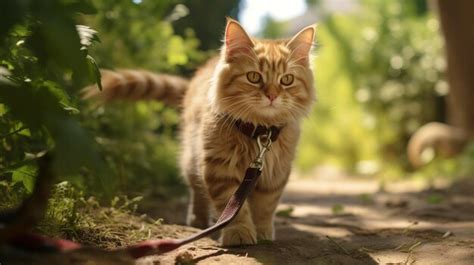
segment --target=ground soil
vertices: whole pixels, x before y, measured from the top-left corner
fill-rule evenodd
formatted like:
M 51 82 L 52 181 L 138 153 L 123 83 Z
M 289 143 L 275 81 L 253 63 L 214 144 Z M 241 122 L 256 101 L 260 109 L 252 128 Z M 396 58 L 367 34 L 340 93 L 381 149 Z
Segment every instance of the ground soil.
M 152 256 L 138 260 L 134 264 L 385 264 L 474 264 L 474 181 L 462 181 L 451 184 L 437 183 L 429 189 L 422 181 L 393 181 L 381 186 L 379 181 L 370 179 L 352 178 L 331 174 L 313 174 L 320 177 L 292 178 L 288 185 L 278 210 L 279 215 L 276 219 L 276 241 L 272 243 L 267 242 L 259 245 L 227 249 L 219 247 L 214 239 L 204 239 L 162 256 Z M 61 264 L 121 264 L 134 263 L 129 260 L 123 260 L 90 251 L 87 255 L 70 255 L 65 259 L 61 257 Z M 181 200 L 173 204 L 161 204 L 156 215 L 165 216 L 165 223 L 181 223 L 186 210 L 184 202 Z M 196 229 L 184 226 L 159 224 L 152 236 L 179 238 L 193 233 Z M 163 205 L 173 205 L 168 208 Z
M 279 216 L 276 220 L 276 241 L 268 244 L 230 249 L 219 248 L 215 241 L 200 242 L 164 256 L 147 258 L 138 262 L 142 264 L 152 264 L 157 261 L 161 264 L 172 264 L 181 258 L 199 264 L 460 264 L 474 264 L 474 181 L 462 181 L 449 185 L 445 183 L 435 183 L 430 189 L 423 181 L 399 181 L 389 182 L 381 187 L 380 182 L 371 179 L 351 178 L 335 175 L 323 177 L 317 173 L 320 177 L 293 178 L 288 185 L 279 208 Z

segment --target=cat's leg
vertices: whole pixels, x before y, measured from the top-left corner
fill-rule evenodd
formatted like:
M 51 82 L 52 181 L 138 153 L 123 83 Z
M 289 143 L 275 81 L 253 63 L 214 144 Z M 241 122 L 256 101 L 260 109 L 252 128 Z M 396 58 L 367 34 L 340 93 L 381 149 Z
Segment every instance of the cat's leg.
M 183 127 L 182 136 L 182 142 L 181 144 L 182 148 L 180 159 L 180 164 L 181 172 L 187 180 L 190 193 L 190 199 L 187 216 L 187 224 L 199 228 L 206 228 L 209 224 L 211 203 L 207 192 L 205 183 L 201 173 L 199 173 L 199 166 L 198 159 L 199 157 L 197 136 L 195 134 L 197 130 L 197 124 L 193 122 L 185 122 Z
M 257 236 L 257 240 L 268 240 L 273 241 L 275 237 L 274 226 L 273 222 L 275 211 L 282 193 L 285 185 L 280 185 L 282 186 L 272 189 L 262 189 L 257 187 L 251 194 L 249 201 L 252 217 L 253 222 L 256 228 Z
M 210 204 L 211 204 L 206 188 L 206 186 L 203 180 L 200 176 L 192 174 L 187 176 L 188 181 L 190 186 L 190 200 L 187 218 L 187 224 L 195 227 L 203 229 L 208 227 L 209 223 L 210 213 Z
M 228 246 L 249 245 L 256 244 L 256 230 L 253 224 L 250 209 L 247 201 L 242 207 L 235 219 L 227 226 L 222 230 L 221 239 L 222 246 Z M 206 176 L 206 183 L 210 197 L 216 209 L 216 213 L 220 215 L 227 204 L 228 200 L 237 189 L 240 184 L 238 180 L 230 178 L 220 177 L 216 177 L 211 174 Z

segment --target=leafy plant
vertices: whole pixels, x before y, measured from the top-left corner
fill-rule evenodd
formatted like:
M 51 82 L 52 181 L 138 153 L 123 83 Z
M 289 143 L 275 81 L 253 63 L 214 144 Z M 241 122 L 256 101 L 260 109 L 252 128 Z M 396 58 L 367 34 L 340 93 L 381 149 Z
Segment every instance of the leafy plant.
M 174 72 L 180 69 L 192 69 L 204 59 L 204 54 L 197 51 L 199 43 L 191 29 L 178 36 L 174 31 L 173 24 L 182 17 L 172 19 L 173 9 L 178 1 L 172 0 L 151 1 L 111 0 L 95 1 L 97 14 L 82 17 L 83 22 L 97 30 L 101 35 L 101 45 L 94 46 L 91 52 L 103 68 L 143 68 L 154 71 Z
M 111 103 L 105 106 L 97 107 L 85 101 L 82 105 L 81 119 L 84 126 L 95 133 L 95 138 L 102 151 L 104 162 L 110 170 L 108 174 L 115 176 L 107 183 L 114 183 L 117 191 L 129 194 L 141 193 L 145 195 L 160 194 L 183 194 L 184 188 L 178 175 L 176 160 L 178 148 L 175 137 L 179 118 L 176 112 L 159 102 L 136 102 L 132 103 L 122 102 Z M 100 193 L 97 173 L 88 171 L 88 177 L 81 179 L 83 183 L 75 183 L 91 192 Z
M 173 31 L 171 20 L 166 19 L 176 3 L 172 1 L 145 1 L 137 3 L 127 0 L 119 1 L 113 0 L 94 3 L 96 8 L 88 1 L 51 0 L 47 1 L 23 1 L 16 3 L 0 3 L 6 16 L 2 17 L 1 34 L 6 37 L 1 41 L 0 60 L 0 125 L 0 180 L 18 183 L 30 191 L 34 183 L 35 161 L 47 152 L 53 152 L 55 169 L 59 175 L 90 194 L 110 196 L 114 192 L 157 192 L 170 194 L 183 189 L 177 176 L 175 135 L 178 121 L 177 114 L 160 103 L 120 103 L 97 107 L 80 100 L 77 92 L 85 86 L 95 82 L 101 90 L 100 75 L 97 61 L 103 67 L 113 68 L 118 67 L 146 68 L 154 71 L 177 72 L 202 60 L 206 57 L 196 49 L 198 42 L 191 33 L 185 36 L 178 36 Z
M 88 47 L 98 40 L 93 30 L 83 26 L 77 26 L 77 13 L 94 13 L 94 9 L 89 1 L 52 0 L 48 1 L 27 1 L 3 1 L 0 8 L 4 14 L 0 28 L 0 133 L 1 137 L 0 154 L 0 177 L 23 183 L 29 192 L 32 188 L 35 160 L 46 152 L 54 152 L 53 161 L 55 172 L 62 176 L 75 174 L 83 166 L 99 168 L 99 157 L 95 149 L 93 140 L 77 120 L 77 109 L 74 103 L 74 93 L 85 85 L 100 80 L 99 71 L 93 58 L 88 55 Z

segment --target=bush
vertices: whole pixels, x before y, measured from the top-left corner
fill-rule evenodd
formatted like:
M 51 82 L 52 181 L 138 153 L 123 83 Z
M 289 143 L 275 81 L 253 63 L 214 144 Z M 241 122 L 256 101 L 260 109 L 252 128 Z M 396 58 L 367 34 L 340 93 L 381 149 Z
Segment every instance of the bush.
M 172 12 L 176 1 L 143 1 L 140 5 L 128 0 L 116 1 L 102 1 L 95 3 L 99 12 L 95 15 L 95 7 L 88 1 L 61 0 L 39 1 L 28 0 L 1 2 L 2 22 L 0 26 L 0 148 L 0 182 L 22 184 L 28 193 L 32 190 L 36 172 L 36 160 L 47 152 L 53 154 L 55 171 L 60 180 L 67 179 L 90 194 L 108 197 L 117 192 L 132 192 L 147 188 L 153 192 L 163 192 L 168 186 L 173 193 L 176 186 L 181 190 L 176 165 L 176 144 L 174 139 L 178 120 L 177 114 L 159 103 L 118 104 L 97 108 L 79 100 L 78 91 L 84 87 L 99 80 L 100 75 L 96 61 L 109 68 L 119 67 L 147 68 L 155 71 L 178 72 L 203 60 L 205 56 L 197 50 L 198 42 L 190 31 L 186 37 L 174 34 L 171 22 L 167 17 Z M 99 31 L 100 41 L 96 31 L 86 26 L 77 26 L 81 23 L 86 23 Z M 101 41 L 99 45 L 91 45 Z
M 318 41 L 321 45 L 316 61 L 316 78 L 318 101 L 310 118 L 305 124 L 298 164 L 302 169 L 308 169 L 319 163 L 332 163 L 353 172 L 364 174 L 374 174 L 382 171 L 389 175 L 399 175 L 409 169 L 405 152 L 407 140 L 418 127 L 428 121 L 441 119 L 443 96 L 447 93 L 447 85 L 444 79 L 445 64 L 442 52 L 442 44 L 438 32 L 438 21 L 429 15 L 416 12 L 415 3 L 362 1 L 361 13 L 331 16 L 318 27 Z
M 88 1 L 72 1 L 52 0 L 50 1 L 3 1 L 0 8 L 7 15 L 2 17 L 0 36 L 0 139 L 0 180 L 7 181 L 22 182 L 28 191 L 32 190 L 36 166 L 34 161 L 48 151 L 53 153 L 53 164 L 56 174 L 64 177 L 75 173 L 83 166 L 99 169 L 99 158 L 90 135 L 82 127 L 77 120 L 77 110 L 73 102 L 74 93 L 85 85 L 99 80 L 100 75 L 94 60 L 88 53 L 88 48 L 96 40 L 94 32 L 86 27 L 77 27 L 76 18 L 78 13 L 90 13 L 95 11 Z

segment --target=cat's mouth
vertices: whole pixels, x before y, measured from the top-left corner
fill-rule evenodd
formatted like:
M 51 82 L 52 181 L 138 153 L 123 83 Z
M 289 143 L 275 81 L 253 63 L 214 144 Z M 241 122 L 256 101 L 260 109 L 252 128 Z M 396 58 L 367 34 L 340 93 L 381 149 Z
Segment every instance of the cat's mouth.
M 269 117 L 281 115 L 282 111 L 281 106 L 278 105 L 280 104 L 277 104 L 273 102 L 274 103 L 268 103 L 258 108 L 260 109 L 259 112 L 260 113 L 264 116 Z

